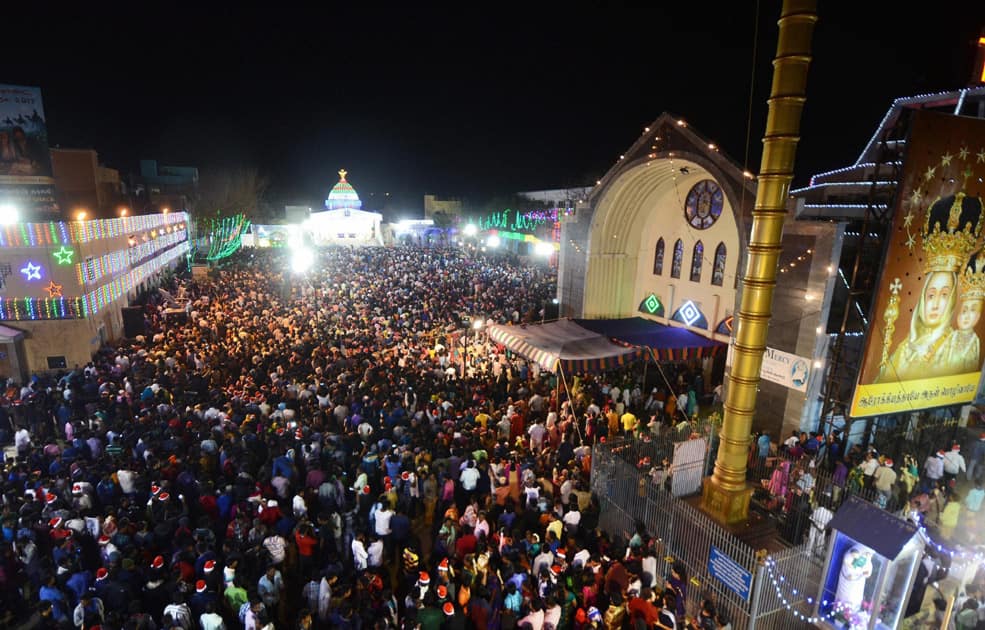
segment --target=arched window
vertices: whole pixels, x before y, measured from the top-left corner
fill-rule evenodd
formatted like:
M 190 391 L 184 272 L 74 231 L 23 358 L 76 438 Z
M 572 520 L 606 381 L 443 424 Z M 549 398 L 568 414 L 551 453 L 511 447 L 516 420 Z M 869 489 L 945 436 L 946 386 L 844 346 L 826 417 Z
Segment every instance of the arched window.
M 720 242 L 715 251 L 715 256 L 713 269 L 712 284 L 718 286 L 722 286 L 724 281 L 725 268 L 726 264 L 727 253 L 726 246 Z
M 662 275 L 663 263 L 665 248 L 665 244 L 663 238 L 659 238 L 656 245 L 653 267 L 653 275 Z
M 679 279 L 681 276 L 681 272 L 683 260 L 683 245 L 682 240 L 678 239 L 675 244 L 674 249 L 672 262 L 671 277 Z
M 699 240 L 694 246 L 692 254 L 692 259 L 690 275 L 690 280 L 693 282 L 700 282 L 701 280 L 702 263 L 704 250 L 703 252 L 703 243 Z

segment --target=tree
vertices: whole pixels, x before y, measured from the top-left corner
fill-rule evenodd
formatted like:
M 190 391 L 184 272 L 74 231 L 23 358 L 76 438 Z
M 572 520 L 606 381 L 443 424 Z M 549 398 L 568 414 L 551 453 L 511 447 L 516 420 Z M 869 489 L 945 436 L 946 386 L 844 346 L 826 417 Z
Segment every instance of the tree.
M 254 168 L 241 168 L 239 169 L 219 169 L 203 172 L 199 182 L 198 197 L 195 205 L 201 217 L 220 218 L 230 217 L 240 214 L 250 217 L 258 216 L 262 203 L 270 182 Z

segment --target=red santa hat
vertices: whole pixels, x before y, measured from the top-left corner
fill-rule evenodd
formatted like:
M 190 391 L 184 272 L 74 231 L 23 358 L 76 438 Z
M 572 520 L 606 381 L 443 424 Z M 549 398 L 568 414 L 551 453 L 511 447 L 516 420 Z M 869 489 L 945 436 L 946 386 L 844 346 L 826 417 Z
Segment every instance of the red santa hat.
M 449 570 L 449 562 L 447 558 L 443 558 L 439 563 L 438 568 L 439 571 L 446 572 Z
M 81 483 L 74 483 L 72 487 L 72 493 L 76 495 L 80 495 L 83 492 Z
M 51 504 L 55 502 L 56 501 L 58 497 L 53 493 L 50 492 L 46 493 L 45 498 L 47 504 Z
M 299 427 L 295 432 L 295 436 L 297 440 L 303 440 L 303 430 Z
M 392 480 L 390 476 L 385 476 L 384 479 L 384 484 L 391 484 L 392 482 Z
M 151 492 L 153 495 L 157 495 L 161 490 L 161 488 L 157 485 L 151 485 L 150 490 L 151 488 Z
M 554 575 L 555 577 L 560 576 L 563 571 L 562 567 L 559 565 L 555 564 L 553 565 L 552 565 L 550 570 Z
M 110 541 L 110 537 L 106 535 L 101 535 L 98 540 L 99 545 L 105 545 L 109 544 Z
M 163 502 L 167 501 L 170 497 L 169 493 L 167 492 L 161 492 L 158 496 L 158 500 Z
M 215 566 L 216 564 L 214 560 L 208 560 L 204 565 L 204 572 L 206 573 L 210 573 L 215 570 Z
M 405 481 L 408 481 L 410 477 L 410 473 L 407 471 L 403 471 L 401 474 L 401 479 Z
M 150 566 L 154 569 L 159 569 L 163 568 L 164 564 L 164 559 L 162 555 L 157 555 L 153 560 Z
M 62 524 L 63 520 L 59 517 L 52 517 L 48 523 L 50 528 L 55 529 L 59 528 Z
M 419 574 L 418 584 L 423 585 L 428 585 L 430 582 L 430 578 L 427 572 L 422 571 Z
M 201 593 L 205 592 L 207 587 L 205 580 L 204 580 L 199 579 L 196 583 L 196 592 Z
M 563 549 L 558 549 L 556 553 L 557 558 L 561 560 L 565 560 L 566 559 L 566 555 Z
M 102 567 L 97 570 L 96 575 L 96 580 L 101 581 L 105 580 L 108 576 L 108 569 Z
M 447 590 L 446 586 L 440 584 L 437 588 L 437 594 L 438 598 L 444 600 L 447 596 Z
M 454 605 L 450 602 L 446 602 L 442 607 L 443 611 L 446 616 L 453 616 L 455 613 Z
M 371 488 L 369 485 L 365 485 L 362 490 L 362 494 L 366 495 L 370 494 L 371 490 Z
M 884 465 L 888 467 L 892 467 L 893 465 L 893 460 L 889 458 L 888 458 L 884 461 Z

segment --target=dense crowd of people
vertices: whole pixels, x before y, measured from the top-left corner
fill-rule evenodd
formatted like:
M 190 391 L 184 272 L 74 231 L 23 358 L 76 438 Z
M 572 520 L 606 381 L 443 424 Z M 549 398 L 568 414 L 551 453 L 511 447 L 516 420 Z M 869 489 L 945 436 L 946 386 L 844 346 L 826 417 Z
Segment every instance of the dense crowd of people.
M 146 300 L 147 335 L 104 347 L 91 363 L 62 374 L 9 385 L 0 415 L 0 443 L 13 444 L 17 455 L 4 461 L 0 554 L 0 620 L 5 627 L 112 629 L 424 628 L 725 628 L 729 623 L 710 601 L 685 610 L 688 578 L 681 564 L 668 575 L 656 575 L 655 545 L 642 526 L 632 538 L 599 531 L 599 503 L 589 490 L 591 440 L 639 431 L 654 415 L 671 426 L 686 414 L 667 412 L 667 406 L 692 407 L 704 388 L 700 374 L 675 373 L 679 391 L 647 394 L 629 375 L 580 378 L 570 401 L 552 375 L 507 353 L 481 333 L 460 337 L 472 319 L 515 324 L 538 320 L 554 291 L 554 277 L 545 265 L 527 267 L 505 257 L 473 258 L 456 250 L 409 248 L 326 249 L 310 273 L 293 277 L 279 271 L 287 265 L 283 251 L 240 252 L 207 282 L 176 278 Z

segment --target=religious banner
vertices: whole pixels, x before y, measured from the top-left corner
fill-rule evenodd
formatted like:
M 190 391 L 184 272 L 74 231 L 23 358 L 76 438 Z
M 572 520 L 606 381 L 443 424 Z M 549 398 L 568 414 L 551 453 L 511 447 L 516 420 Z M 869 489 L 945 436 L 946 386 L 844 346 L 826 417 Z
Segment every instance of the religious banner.
M 40 89 L 36 87 L 0 85 L 0 199 L 17 207 L 23 216 L 38 213 L 45 215 L 55 211 L 54 183 L 49 153 L 47 129 Z
M 970 403 L 975 396 L 982 367 L 981 340 L 985 332 L 985 321 L 981 318 L 985 296 L 985 262 L 982 194 L 985 189 L 985 121 L 920 110 L 914 114 L 892 228 L 868 330 L 865 351 L 850 414 L 856 418 Z

